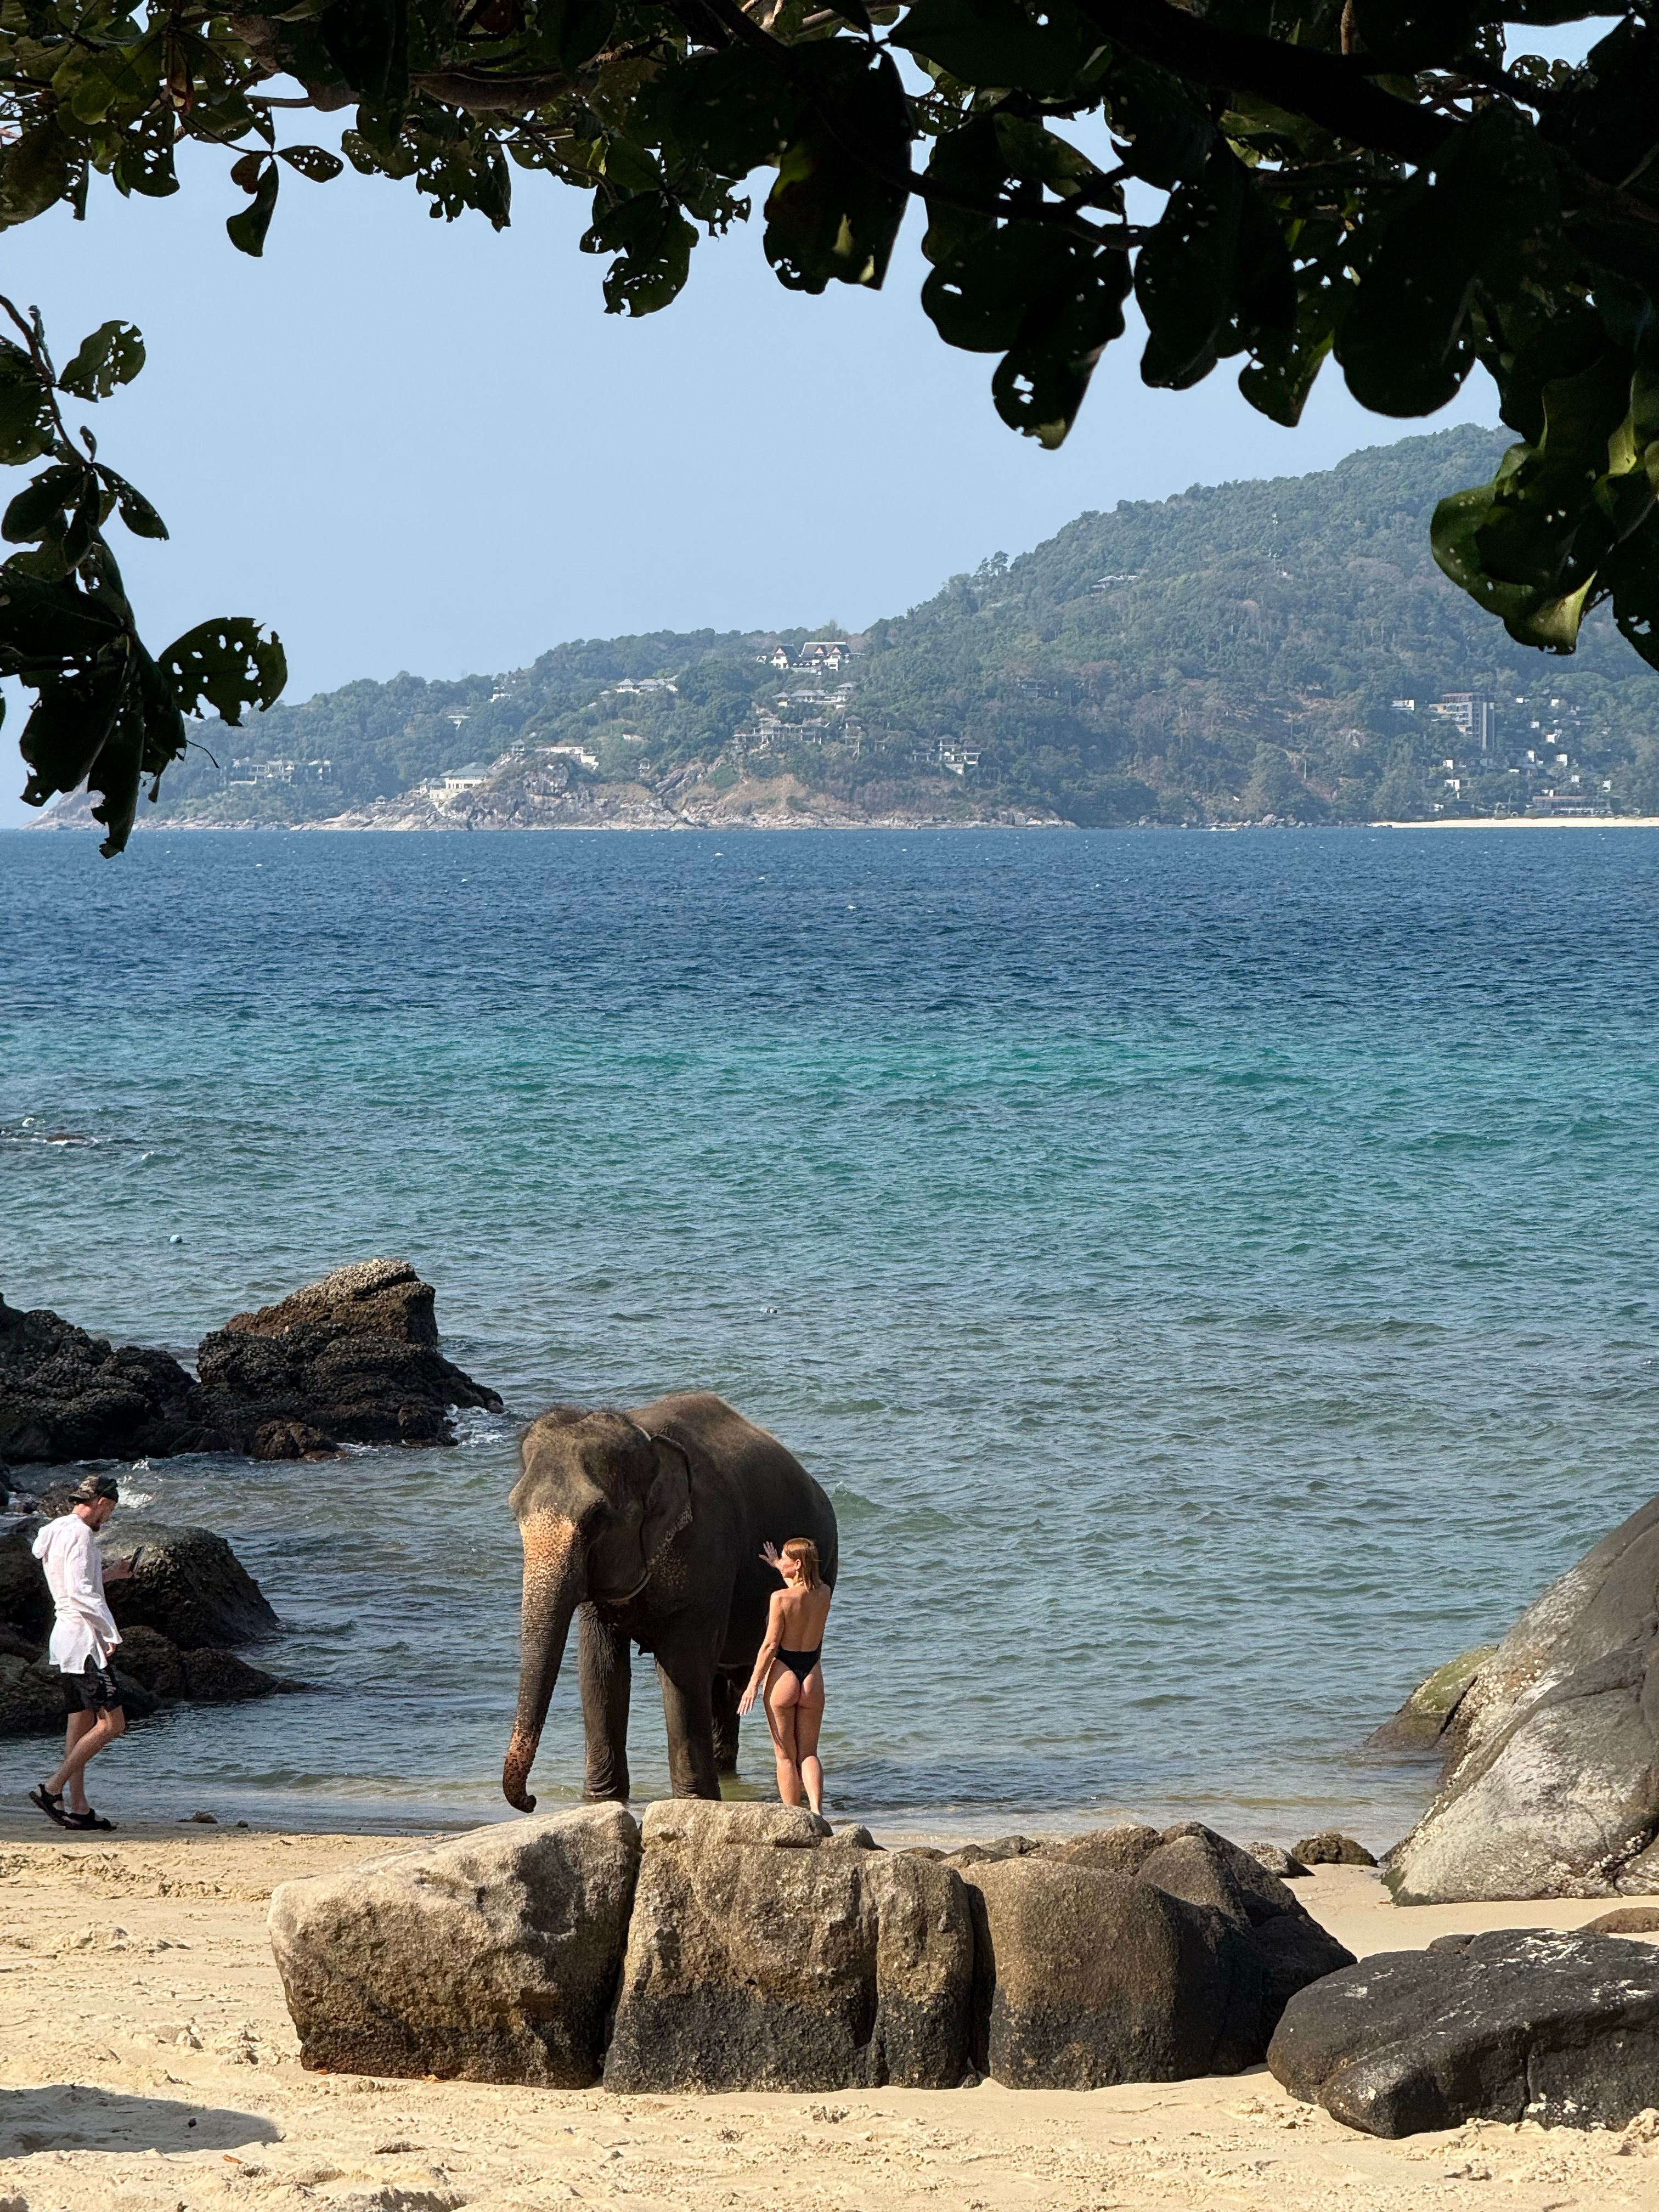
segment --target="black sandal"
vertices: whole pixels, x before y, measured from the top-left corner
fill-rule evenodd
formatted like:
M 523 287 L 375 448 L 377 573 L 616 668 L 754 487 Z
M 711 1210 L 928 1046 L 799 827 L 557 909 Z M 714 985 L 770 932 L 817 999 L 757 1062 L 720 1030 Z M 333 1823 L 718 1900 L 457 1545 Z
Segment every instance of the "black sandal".
M 98 1814 L 95 1809 L 88 1808 L 85 1813 L 67 1813 L 63 1817 L 63 1825 L 68 1828 L 79 1831 L 112 1831 L 116 1824 Z
M 29 1801 L 58 1826 L 71 1826 L 71 1818 L 63 1809 L 61 1791 L 51 1792 L 43 1783 L 28 1793 Z

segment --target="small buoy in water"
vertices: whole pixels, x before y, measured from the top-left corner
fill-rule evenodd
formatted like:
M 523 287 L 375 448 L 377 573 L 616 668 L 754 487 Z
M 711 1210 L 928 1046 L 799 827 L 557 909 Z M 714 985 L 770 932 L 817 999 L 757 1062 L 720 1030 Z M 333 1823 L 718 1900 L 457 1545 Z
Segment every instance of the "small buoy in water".
M 182 1234 L 175 1233 L 169 1237 L 169 1243 L 174 1245 L 181 1244 L 185 1241 Z

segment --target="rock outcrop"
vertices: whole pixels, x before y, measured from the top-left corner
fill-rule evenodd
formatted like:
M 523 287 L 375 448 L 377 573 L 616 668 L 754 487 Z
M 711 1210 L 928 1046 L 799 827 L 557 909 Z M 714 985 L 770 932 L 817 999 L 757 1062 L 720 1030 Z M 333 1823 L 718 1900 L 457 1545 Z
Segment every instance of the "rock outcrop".
M 1498 1650 L 1498 1644 L 1486 1644 L 1474 1647 L 1438 1668 L 1415 1688 L 1393 1715 L 1365 1740 L 1366 1750 L 1431 1755 L 1443 1759 L 1456 1750 L 1461 1739 L 1459 1720 L 1465 1697 L 1478 1674 Z
M 1473 1677 L 1453 1716 L 1457 1753 L 1429 1811 L 1391 1855 L 1385 1878 L 1401 1903 L 1659 1893 L 1659 1498 L 1655 1498 L 1589 1553 L 1532 1606 Z
M 1177 2080 L 1213 2072 L 1236 2073 L 1261 2057 L 1267 1975 L 1259 1955 L 1224 1914 L 1185 1902 L 1130 1875 L 1032 1855 L 974 1863 L 962 1875 L 975 1899 L 978 1968 L 975 2004 L 976 2067 L 1010 2088 L 1091 2089 L 1132 2080 Z
M 1026 1850 L 974 1848 L 951 1856 L 976 1899 L 976 2066 L 1008 2087 L 1080 2088 L 1240 2069 L 1259 2062 L 1287 2001 L 1310 1981 L 1352 1964 L 1352 1955 L 1314 1921 L 1291 1891 L 1247 1853 L 1199 1823 L 1161 1831 L 1127 1826 Z
M 751 2090 L 828 2091 L 878 2087 L 956 2087 L 968 2069 L 975 1946 L 968 1898 L 959 1875 L 921 1856 L 878 1850 L 860 1831 L 839 1836 L 804 1808 L 678 1800 L 652 1805 L 644 1820 L 642 1859 L 612 2040 L 604 2069 L 605 2087 L 628 2092 Z
M 131 1552 L 137 1534 L 144 1548 L 136 1576 L 108 1585 L 108 1600 L 123 1636 L 112 1665 L 129 1718 L 143 1718 L 169 1702 L 229 1703 L 305 1687 L 249 1664 L 225 1646 L 267 1637 L 280 1626 L 269 1602 L 223 1538 L 202 1528 L 123 1526 L 118 1522 L 101 1540 L 112 1557 Z M 32 1517 L 0 1534 L 0 1737 L 61 1733 L 65 1717 L 61 1680 L 44 1656 L 53 1613 L 45 1577 L 30 1548 L 40 1522 Z
M 377 1259 L 337 1270 L 275 1305 L 234 1316 L 223 1329 L 204 1337 L 198 1349 L 198 1371 L 204 1398 L 237 1448 L 257 1457 L 289 1458 L 327 1449 L 337 1443 L 416 1445 L 454 1443 L 448 1412 L 456 1406 L 501 1410 L 501 1399 L 444 1358 L 438 1348 L 433 1291 L 404 1260 Z
M 1342 2124 L 1376 2136 L 1395 2136 L 1455 2126 L 1472 2118 L 1618 2129 L 1659 2101 L 1659 1955 L 1613 1935 L 1506 1930 L 1440 1938 L 1425 1951 L 1382 1954 L 1310 1987 L 1291 2001 L 1267 2053 L 1271 2072 L 1294 2097 L 1322 2106 Z
M 1327 1830 L 1301 1839 L 1293 1847 L 1293 1856 L 1308 1869 L 1322 1863 L 1375 1868 L 1378 1863 L 1375 1856 L 1358 1840 L 1337 1830 Z
M 609 2014 L 620 1976 L 641 1850 L 637 1826 L 623 1808 L 607 1805 L 507 1822 L 439 1845 L 277 1887 L 268 1916 L 271 1942 L 306 2067 L 388 2075 L 441 2077 L 569 2088 L 598 2081 Z
M 184 1651 L 222 1647 L 258 1640 L 276 1632 L 280 1625 L 273 1607 L 225 1538 L 204 1528 L 116 1522 L 100 1538 L 100 1547 L 110 1559 L 139 1553 L 134 1575 L 107 1585 L 107 1601 L 124 1637 L 131 1627 L 152 1628 Z
M 198 1346 L 196 1378 L 167 1352 L 98 1340 L 47 1310 L 20 1314 L 0 1300 L 0 1462 L 59 1464 L 92 1458 L 161 1457 L 188 1451 L 234 1451 L 270 1460 L 321 1455 L 344 1443 L 453 1444 L 451 1407 L 502 1408 L 500 1397 L 444 1358 L 439 1348 L 433 1291 L 404 1260 L 380 1258 L 340 1268 L 275 1305 L 236 1316 Z
M 12 1463 L 62 1463 L 90 1458 L 165 1455 L 181 1450 L 212 1448 L 216 1439 L 196 1383 L 178 1361 L 164 1352 L 132 1346 L 114 1346 L 46 1310 L 20 1312 L 0 1300 L 0 1459 Z

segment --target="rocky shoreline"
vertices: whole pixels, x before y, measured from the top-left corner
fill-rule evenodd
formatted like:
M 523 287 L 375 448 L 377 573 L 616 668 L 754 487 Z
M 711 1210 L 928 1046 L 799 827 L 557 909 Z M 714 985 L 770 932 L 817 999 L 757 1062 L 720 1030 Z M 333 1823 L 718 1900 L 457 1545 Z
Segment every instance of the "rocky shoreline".
M 201 1340 L 194 1376 L 167 1351 L 133 1346 L 112 1346 L 46 1310 L 19 1313 L 0 1298 L 0 1466 L 57 1465 L 96 1458 L 164 1457 L 186 1452 L 232 1451 L 269 1461 L 331 1454 L 345 1444 L 451 1445 L 455 1440 L 450 1413 L 457 1407 L 501 1411 L 502 1400 L 441 1356 L 432 1291 L 404 1260 L 380 1258 L 338 1269 L 272 1306 L 237 1315 Z

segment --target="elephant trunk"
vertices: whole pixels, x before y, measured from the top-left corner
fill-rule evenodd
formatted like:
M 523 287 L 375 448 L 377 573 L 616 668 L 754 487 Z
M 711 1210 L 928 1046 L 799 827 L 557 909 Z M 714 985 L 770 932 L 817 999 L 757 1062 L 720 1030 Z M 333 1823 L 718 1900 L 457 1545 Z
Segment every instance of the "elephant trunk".
M 514 1729 L 503 1766 L 502 1788 L 507 1802 L 523 1813 L 533 1811 L 537 1800 L 525 1789 L 560 1668 L 573 1612 L 586 1596 L 586 1559 L 574 1522 L 544 1515 L 521 1525 L 524 1555 L 521 1669 Z

